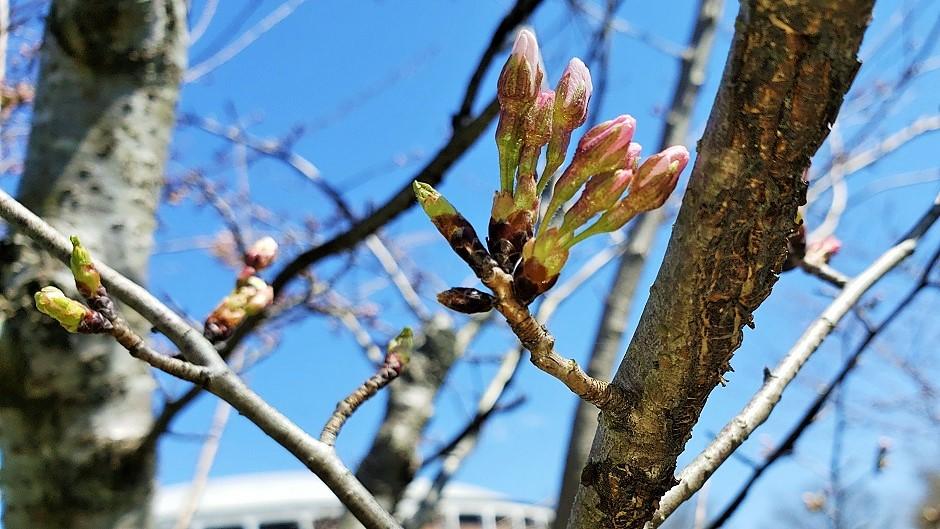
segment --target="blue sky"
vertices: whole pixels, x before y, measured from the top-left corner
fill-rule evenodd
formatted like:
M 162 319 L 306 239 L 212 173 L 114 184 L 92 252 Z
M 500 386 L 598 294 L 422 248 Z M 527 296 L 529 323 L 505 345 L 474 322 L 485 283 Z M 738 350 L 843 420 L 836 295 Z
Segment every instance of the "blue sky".
M 305 129 L 293 148 L 314 162 L 327 180 L 348 191 L 344 195 L 360 215 L 395 192 L 449 136 L 450 116 L 457 110 L 466 83 L 496 24 L 512 2 L 424 1 L 408 2 L 308 2 L 232 60 L 184 88 L 179 110 L 228 122 L 240 118 L 258 136 L 282 137 L 298 126 Z M 575 400 L 559 383 L 527 364 L 511 391 L 528 399 L 523 407 L 491 421 L 479 446 L 458 475 L 459 480 L 496 489 L 526 501 L 551 502 L 555 499 Z M 334 405 L 372 371 L 352 337 L 326 320 L 313 316 L 287 329 L 276 352 L 247 374 L 254 389 L 309 431 L 318 432 Z M 938 455 L 938 441 L 924 435 L 916 416 L 879 411 L 870 404 L 877 396 L 894 395 L 911 384 L 874 354 L 849 384 L 851 426 L 846 457 L 849 479 L 861 474 L 872 494 L 885 504 L 907 508 L 920 471 Z M 850 274 L 861 270 L 919 216 L 936 194 L 936 137 L 926 135 L 851 180 L 852 200 L 871 195 L 873 187 L 892 185 L 895 175 L 933 168 L 923 184 L 887 189 L 849 208 L 838 231 L 845 248 L 832 264 Z M 757 329 L 746 332 L 744 345 L 734 358 L 729 387 L 715 389 L 680 465 L 699 450 L 760 384 L 762 367 L 774 364 L 831 297 L 833 290 L 794 271 L 784 276 L 756 317 Z M 186 198 L 178 205 L 161 208 L 156 253 L 152 260 L 151 287 L 200 319 L 231 287 L 233 272 L 203 251 L 174 251 L 223 228 L 216 214 Z M 603 119 L 630 112 L 638 121 L 637 140 L 651 149 L 657 142 L 678 69 L 677 59 L 621 32 L 613 36 L 609 93 L 600 113 Z M 826 414 L 799 445 L 798 457 L 782 462 L 767 474 L 730 527 L 769 527 L 780 509 L 800 510 L 799 493 L 818 489 L 830 448 L 831 414 Z M 301 230 L 307 217 L 328 219 L 333 212 L 323 196 L 278 161 L 260 160 L 249 167 L 251 198 Z M 496 155 L 491 129 L 447 175 L 441 189 L 477 227 L 485 226 L 492 190 L 497 186 Z M 293 458 L 240 417 L 232 417 L 222 442 L 212 475 L 302 468 Z M 744 453 L 759 459 L 761 447 L 788 430 L 850 346 L 836 336 L 819 351 L 768 423 L 744 446 Z M 894 78 L 908 53 L 905 44 L 918 45 L 938 9 L 921 1 L 925 15 L 892 30 L 891 13 L 913 3 L 880 1 L 865 46 L 873 45 L 889 30 L 901 36 L 860 70 L 859 87 Z M 410 263 L 439 275 L 448 284 L 470 284 L 469 272 L 446 248 L 420 213 L 410 210 L 384 232 L 405 250 Z M 593 24 L 571 16 L 563 2 L 549 0 L 532 21 L 542 47 L 552 85 L 570 56 L 583 55 Z M 584 360 L 612 270 L 603 271 L 564 305 L 550 325 L 562 353 Z M 455 370 L 438 402 L 424 453 L 462 426 L 494 366 L 464 363 Z M 179 419 L 160 446 L 159 481 L 169 483 L 189 480 L 200 444 L 187 435 L 206 430 L 215 399 L 203 398 Z M 694 2 L 627 2 L 618 15 L 638 29 L 679 46 L 688 38 Z M 415 322 L 365 253 L 340 285 L 349 298 L 369 297 L 391 329 Z M 937 357 L 931 342 L 938 336 L 926 315 L 936 310 L 937 296 L 928 292 L 883 341 L 917 359 Z M 275 0 L 258 1 L 245 24 L 232 26 L 246 11 L 249 0 L 227 0 L 191 54 L 193 65 L 281 4 Z M 914 117 L 938 111 L 937 72 L 921 75 L 878 126 L 873 138 L 898 129 Z M 212 164 L 226 144 L 198 130 L 182 126 L 174 138 L 170 175 Z M 737 4 L 728 2 L 687 146 L 692 150 L 707 117 L 730 41 Z M 364 406 L 347 425 L 338 443 L 339 454 L 353 467 L 368 446 L 384 407 L 380 397 Z M 714 511 L 732 494 L 746 474 L 747 465 L 733 459 L 713 477 L 710 502 Z M 866 476 L 878 437 L 894 437 L 895 463 L 877 479 Z M 471 350 L 471 357 L 487 357 L 504 351 L 512 339 L 503 329 L 488 330 Z M 922 252 L 907 269 L 875 289 L 888 306 L 907 289 Z M 662 255 L 668 230 L 662 230 L 639 292 L 645 293 Z M 567 271 L 610 242 L 597 236 L 575 255 Z M 487 76 L 476 108 L 481 107 L 493 94 L 500 60 Z M 242 180 L 238 172 L 230 168 L 213 175 L 229 187 Z M 336 271 L 346 263 L 335 258 L 317 270 Z M 433 308 L 433 286 L 426 283 L 420 291 Z M 259 222 L 255 232 L 278 234 Z M 848 121 L 843 128 L 849 138 L 856 123 Z M 939 240 L 934 233 L 924 245 L 929 249 Z M 819 211 L 810 210 L 809 220 L 819 222 Z M 643 306 L 636 302 L 631 325 Z M 325 224 L 321 236 L 335 229 Z

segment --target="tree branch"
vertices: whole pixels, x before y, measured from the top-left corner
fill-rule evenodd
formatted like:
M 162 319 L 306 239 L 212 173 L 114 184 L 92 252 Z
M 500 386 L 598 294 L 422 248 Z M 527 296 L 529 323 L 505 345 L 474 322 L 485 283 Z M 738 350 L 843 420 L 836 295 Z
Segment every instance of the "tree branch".
M 340 461 L 330 447 L 314 439 L 247 387 L 218 354 L 213 346 L 194 329 L 142 287 L 100 262 L 96 262 L 95 266 L 109 292 L 139 313 L 170 339 L 189 361 L 220 375 L 209 376 L 205 383 L 206 389 L 223 399 L 296 457 L 322 480 L 367 528 L 396 528 L 400 525 L 375 500 Z M 0 189 L 0 215 L 19 231 L 31 238 L 56 258 L 67 263 L 71 254 L 71 244 L 66 238 Z M 152 359 L 143 343 L 126 335 L 121 343 Z M 179 365 L 164 364 L 174 370 Z M 154 359 L 164 363 L 165 356 Z
M 806 198 L 801 176 L 828 132 L 859 66 L 855 57 L 871 12 L 872 0 L 820 4 L 809 0 L 782 3 L 751 0 L 742 3 L 725 71 L 665 257 L 636 332 L 612 385 L 625 397 L 622 408 L 603 408 L 600 426 L 578 490 L 569 529 L 612 527 L 641 528 L 652 516 L 662 495 L 673 485 L 675 466 L 708 395 L 720 383 L 755 309 L 769 294 L 785 259 L 786 237 L 794 230 L 798 207 Z
M 808 328 L 774 370 L 764 385 L 751 399 L 744 409 L 729 422 L 707 448 L 688 465 L 679 476 L 679 484 L 671 489 L 661 500 L 659 508 L 650 525 L 655 528 L 680 505 L 691 497 L 715 471 L 750 435 L 756 428 L 765 422 L 780 399 L 784 391 L 805 363 L 844 317 L 856 306 L 866 292 L 879 280 L 913 254 L 920 239 L 940 216 L 940 194 L 933 205 L 911 230 L 898 243 L 883 254 L 864 271 L 849 282 L 836 298 Z M 848 362 L 837 380 L 845 377 L 852 365 Z M 864 341 L 865 346 L 875 336 L 869 332 L 869 338 Z M 827 398 L 832 388 L 823 393 Z M 856 351 L 855 358 L 861 353 Z

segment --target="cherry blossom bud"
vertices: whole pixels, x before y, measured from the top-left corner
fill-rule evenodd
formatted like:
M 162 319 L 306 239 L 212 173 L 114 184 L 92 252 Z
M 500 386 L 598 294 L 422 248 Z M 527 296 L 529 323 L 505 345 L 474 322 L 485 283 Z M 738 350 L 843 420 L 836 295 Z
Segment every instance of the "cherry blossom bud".
M 573 197 L 576 193 L 592 175 L 614 171 L 618 169 L 625 169 L 630 161 L 629 151 L 636 124 L 635 119 L 627 114 L 595 126 L 584 135 L 580 141 L 572 162 L 555 184 L 550 202 L 545 214 L 545 221 L 549 221 L 563 204 Z
M 532 147 L 541 147 L 548 143 L 551 137 L 552 131 L 553 110 L 555 95 L 553 91 L 541 91 L 532 105 L 527 111 L 523 126 L 524 136 L 523 142 L 525 146 Z
M 497 86 L 497 94 L 500 105 L 502 111 L 511 114 L 519 114 L 535 101 L 542 81 L 543 75 L 540 65 L 540 55 L 537 41 L 533 32 L 527 29 L 523 29 L 518 33 L 509 57 L 500 74 Z
M 589 102 L 593 89 L 592 80 L 589 70 L 579 58 L 573 58 L 569 62 L 557 85 L 554 103 L 554 129 L 570 132 L 579 127 L 584 123 L 587 117 Z
M 256 276 L 252 276 L 240 282 L 232 292 L 224 298 L 207 318 L 204 327 L 204 334 L 211 342 L 217 342 L 228 338 L 239 324 L 247 317 L 252 316 L 261 312 L 273 303 L 274 297 L 273 288 Z
M 74 278 L 76 286 L 79 291 L 84 297 L 89 298 L 97 295 L 101 285 L 101 281 L 99 273 L 96 269 L 90 254 L 86 248 L 82 246 L 78 236 L 71 236 L 70 239 L 73 247 L 70 259 L 70 268 Z
M 626 200 L 630 202 L 633 209 L 643 212 L 661 207 L 675 188 L 680 174 L 688 163 L 690 156 L 688 150 L 683 146 L 672 146 L 657 154 L 650 157 L 638 167 L 628 196 Z
M 255 269 L 255 271 L 267 268 L 275 260 L 278 249 L 278 243 L 271 237 L 264 237 L 255 242 L 248 250 L 243 258 L 246 265 Z
M 810 242 L 806 249 L 804 260 L 814 263 L 828 263 L 831 258 L 841 250 L 842 244 L 840 240 L 834 236 L 830 235 L 820 240 Z
M 414 348 L 414 336 L 411 327 L 404 327 L 402 331 L 388 343 L 385 359 L 385 366 L 392 371 L 395 377 L 400 375 L 409 362 Z
M 612 172 L 604 173 L 591 177 L 578 200 L 565 214 L 561 231 L 572 232 L 577 228 L 583 225 L 597 214 L 610 208 L 620 197 L 633 179 L 634 173 L 633 169 L 623 169 Z
M 568 258 L 568 250 L 564 243 L 563 235 L 558 228 L 553 227 L 540 234 L 534 239 L 528 241 L 523 250 L 521 262 L 514 272 L 513 290 L 518 299 L 528 305 L 539 295 L 550 289 L 557 281 L 561 270 Z
M 53 286 L 46 286 L 34 294 L 35 305 L 39 311 L 53 318 L 65 329 L 71 333 L 81 333 L 85 334 L 109 332 L 112 328 L 112 324 L 99 313 L 87 307 L 83 304 L 66 296 L 61 290 Z
M 618 117 L 600 124 L 587 131 L 579 142 L 572 165 L 581 164 L 585 166 L 583 170 L 593 174 L 623 168 L 636 127 L 636 121 L 632 116 L 622 115 Z
M 438 302 L 452 310 L 463 313 L 468 314 L 482 313 L 490 311 L 494 305 L 495 298 L 491 295 L 474 288 L 455 287 L 439 293 L 438 292 L 437 297 Z

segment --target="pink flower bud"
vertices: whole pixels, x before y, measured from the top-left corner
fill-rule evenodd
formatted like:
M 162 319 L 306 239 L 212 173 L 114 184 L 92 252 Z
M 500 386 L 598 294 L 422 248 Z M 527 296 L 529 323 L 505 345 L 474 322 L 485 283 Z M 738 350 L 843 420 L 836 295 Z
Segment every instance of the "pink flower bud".
M 578 227 L 583 225 L 597 214 L 610 208 L 620 197 L 627 188 L 632 180 L 635 172 L 629 168 L 592 176 L 587 183 L 581 195 L 577 201 L 565 214 L 561 230 L 565 232 L 572 232 Z
M 623 168 L 629 151 L 629 147 L 635 131 L 636 121 L 632 116 L 624 115 L 602 123 L 589 130 L 581 139 L 576 150 L 572 165 L 582 164 L 589 168 L 588 172 L 594 174 Z
M 638 167 L 628 196 L 624 201 L 629 201 L 632 208 L 638 211 L 648 211 L 662 206 L 675 188 L 680 174 L 688 163 L 690 155 L 687 149 L 683 146 L 673 146 L 650 157 Z
M 555 95 L 553 91 L 549 90 L 540 92 L 532 106 L 528 109 L 523 126 L 524 136 L 523 142 L 525 146 L 532 147 L 540 147 L 548 143 L 552 134 L 552 124 Z
M 277 242 L 271 237 L 265 237 L 255 242 L 248 250 L 245 255 L 244 260 L 246 265 L 257 270 L 261 270 L 268 267 L 272 263 L 276 257 L 278 248 Z
M 556 96 L 554 110 L 555 128 L 570 132 L 583 124 L 586 120 L 590 98 L 593 90 L 592 82 L 589 70 L 579 58 L 573 58 L 569 62 L 556 88 Z
M 627 114 L 595 126 L 584 135 L 580 141 L 572 162 L 556 182 L 545 218 L 548 222 L 560 207 L 575 195 L 590 176 L 627 168 L 631 143 L 636 123 L 634 118 Z
M 818 263 L 819 262 L 828 263 L 831 258 L 841 250 L 842 244 L 840 240 L 834 236 L 830 235 L 820 240 L 811 242 L 807 245 L 806 252 L 804 259 L 806 261 Z
M 543 73 L 539 65 L 540 59 L 538 44 L 534 33 L 524 28 L 517 36 L 509 57 L 502 70 L 498 80 L 497 93 L 501 111 L 513 114 L 519 113 L 535 101 L 542 81 Z

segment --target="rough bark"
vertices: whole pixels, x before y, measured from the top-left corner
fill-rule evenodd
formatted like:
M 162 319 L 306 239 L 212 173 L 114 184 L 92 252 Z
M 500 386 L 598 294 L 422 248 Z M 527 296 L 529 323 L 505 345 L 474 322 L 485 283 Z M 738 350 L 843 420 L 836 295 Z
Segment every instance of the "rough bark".
M 676 462 L 710 393 L 720 382 L 755 310 L 769 294 L 785 258 L 786 238 L 795 228 L 796 210 L 805 200 L 804 171 L 828 132 L 859 65 L 856 55 L 871 12 L 872 0 L 819 3 L 813 0 L 749 0 L 742 2 L 732 46 L 716 101 L 698 149 L 698 156 L 666 254 L 635 335 L 612 383 L 625 394 L 626 407 L 604 410 L 569 522 L 568 528 L 640 528 L 648 521 L 665 491 L 673 485 Z
M 433 413 L 436 396 L 458 355 L 457 339 L 451 323 L 445 318 L 435 318 L 426 324 L 422 332 L 423 340 L 413 353 L 407 367 L 399 378 L 387 388 L 388 397 L 385 415 L 368 453 L 358 467 L 356 476 L 386 510 L 393 511 L 408 484 L 412 481 L 419 466 L 417 449 L 428 422 Z M 358 523 L 348 512 L 342 520 L 341 527 L 359 527 Z
M 47 19 L 34 113 L 24 173 L 17 193 L 20 201 L 64 232 L 78 234 L 91 251 L 139 283 L 146 275 L 165 160 L 185 58 L 185 3 L 181 0 L 124 1 L 114 0 L 60 0 L 53 2 Z M 3 291 L 3 320 L 0 342 L 0 444 L 3 454 L 2 478 L 5 528 L 134 529 L 149 527 L 148 509 L 153 480 L 154 446 L 140 446 L 152 425 L 150 393 L 155 386 L 145 364 L 130 357 L 118 344 L 98 338 L 70 335 L 32 308 L 32 292 L 49 282 L 74 292 L 67 270 L 18 235 L 4 242 L 0 278 Z
M 618 263 L 614 279 L 605 298 L 604 307 L 586 367 L 587 374 L 593 378 L 607 379 L 613 370 L 627 325 L 638 283 L 653 245 L 658 230 L 667 217 L 661 208 L 645 213 L 635 220 L 629 231 L 629 245 Z M 671 105 L 661 137 L 659 150 L 685 142 L 694 108 L 701 88 L 705 81 L 705 74 L 724 0 L 700 0 L 695 21 L 686 54 L 683 58 Z M 571 429 L 553 529 L 564 529 L 567 525 L 574 499 L 580 483 L 580 475 L 587 461 L 598 422 L 598 410 L 591 404 L 579 399 Z

